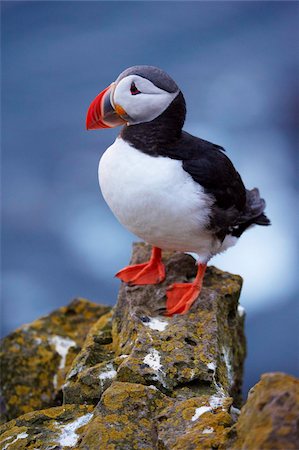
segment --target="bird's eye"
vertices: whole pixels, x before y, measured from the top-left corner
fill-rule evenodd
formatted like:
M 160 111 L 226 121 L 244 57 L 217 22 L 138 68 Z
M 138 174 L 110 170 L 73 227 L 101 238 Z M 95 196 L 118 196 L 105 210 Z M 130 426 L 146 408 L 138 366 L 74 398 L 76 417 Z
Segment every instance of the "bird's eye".
M 136 95 L 141 93 L 137 88 L 134 82 L 131 83 L 130 91 L 132 95 Z

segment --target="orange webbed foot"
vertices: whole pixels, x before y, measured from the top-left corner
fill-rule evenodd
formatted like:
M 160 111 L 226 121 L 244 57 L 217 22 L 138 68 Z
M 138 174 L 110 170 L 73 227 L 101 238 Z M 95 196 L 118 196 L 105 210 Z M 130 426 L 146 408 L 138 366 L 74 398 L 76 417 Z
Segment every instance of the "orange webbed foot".
M 191 306 L 198 297 L 200 293 L 200 288 L 192 283 L 177 283 L 170 286 L 167 290 L 167 298 L 166 307 L 167 311 L 166 315 L 170 316 L 174 314 L 185 314 L 189 310 Z
M 165 279 L 165 267 L 161 259 L 161 248 L 153 247 L 151 258 L 147 263 L 139 264 L 128 266 L 118 272 L 115 276 L 126 282 L 130 285 L 136 285 L 157 284 L 161 282 Z
M 197 275 L 195 279 L 192 283 L 176 283 L 172 285 L 167 289 L 166 314 L 167 316 L 171 316 L 174 314 L 186 314 L 189 310 L 194 302 L 200 294 L 202 286 L 203 279 L 206 268 L 206 264 L 198 264 L 198 270 Z

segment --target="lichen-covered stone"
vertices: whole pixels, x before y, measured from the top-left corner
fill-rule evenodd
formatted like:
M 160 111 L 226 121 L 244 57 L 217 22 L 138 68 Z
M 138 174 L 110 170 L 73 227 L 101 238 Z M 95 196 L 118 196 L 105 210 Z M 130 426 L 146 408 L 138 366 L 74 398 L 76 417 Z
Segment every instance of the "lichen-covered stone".
M 115 382 L 104 392 L 94 412 L 93 418 L 85 429 L 79 447 L 86 450 L 98 450 L 115 449 L 119 450 L 144 449 L 169 449 L 185 450 L 219 448 L 224 448 L 233 421 L 230 412 L 230 407 L 232 399 L 219 396 L 204 396 L 191 398 L 187 400 L 181 400 L 168 397 L 155 387 L 134 383 Z
M 122 283 L 114 316 L 112 333 L 115 355 L 124 358 L 117 371 L 117 380 L 146 384 L 154 384 L 165 393 L 173 396 L 178 395 L 195 396 L 201 388 L 202 393 L 216 393 L 221 386 L 227 396 L 233 396 L 236 404 L 240 404 L 240 399 L 243 365 L 245 354 L 245 340 L 243 330 L 243 318 L 238 313 L 238 302 L 242 281 L 239 276 L 229 274 L 212 267 L 208 268 L 200 296 L 187 315 L 176 315 L 172 317 L 159 316 L 165 306 L 165 295 L 166 287 L 173 282 L 182 282 L 191 280 L 196 274 L 195 261 L 191 256 L 179 253 L 164 253 L 167 277 L 159 286 L 152 285 L 131 287 Z M 150 247 L 143 244 L 135 244 L 131 264 L 146 261 L 149 257 Z
M 243 320 L 237 312 L 241 283 L 241 277 L 222 272 L 214 268 L 208 269 L 203 290 L 199 299 L 187 315 L 179 315 L 169 318 L 161 314 L 165 305 L 165 287 L 174 281 L 187 281 L 195 275 L 196 269 L 194 259 L 190 256 L 179 253 L 164 252 L 164 261 L 166 265 L 167 281 L 158 286 L 138 286 L 132 287 L 122 284 L 115 310 L 103 316 L 92 328 L 81 351 L 73 362 L 64 385 L 64 399 L 66 403 L 96 404 L 104 391 L 114 380 L 141 384 L 154 385 L 168 395 L 186 398 L 204 394 L 214 394 L 222 388 L 227 396 L 234 395 L 235 403 L 239 403 L 242 378 L 243 361 L 245 356 L 245 341 L 243 331 Z M 132 263 L 137 263 L 149 259 L 150 247 L 140 243 L 134 245 Z
M 163 256 L 166 267 L 167 279 L 159 285 L 130 287 L 122 283 L 116 307 L 112 311 L 107 307 L 93 315 L 94 320 L 86 323 L 85 331 L 79 338 L 75 336 L 79 323 L 75 323 L 76 312 L 67 332 L 62 321 L 53 320 L 57 327 L 51 328 L 50 335 L 44 329 L 47 317 L 43 325 L 28 332 L 27 340 L 18 342 L 16 334 L 10 345 L 18 345 L 19 356 L 25 341 L 25 352 L 35 361 L 39 345 L 47 349 L 47 360 L 43 349 L 44 385 L 36 376 L 31 383 L 35 386 L 33 396 L 36 400 L 43 392 L 50 396 L 57 395 L 57 389 L 63 384 L 64 407 L 53 408 L 24 415 L 10 422 L 2 429 L 4 448 L 54 449 L 73 448 L 87 450 L 130 450 L 134 449 L 181 450 L 196 450 L 216 448 L 223 450 L 233 443 L 236 417 L 233 413 L 232 404 L 239 405 L 245 345 L 243 328 L 244 317 L 238 313 L 238 302 L 242 281 L 240 277 L 226 273 L 212 267 L 208 269 L 201 295 L 186 315 L 165 316 L 166 287 L 174 282 L 189 282 L 196 274 L 195 260 L 190 256 L 178 253 L 164 252 Z M 149 257 L 150 247 L 144 244 L 134 244 L 132 263 L 145 262 Z M 67 351 L 63 357 L 56 351 L 64 338 Z M 31 401 L 25 396 L 25 407 Z M 32 347 L 31 354 L 26 346 Z
M 268 373 L 261 376 L 261 381 L 251 389 L 248 396 L 248 400 L 241 410 L 240 416 L 236 425 L 237 439 L 233 447 L 234 450 L 261 450 L 265 449 L 274 450 L 298 450 L 299 446 L 299 380 L 289 375 L 281 373 Z
M 221 449 L 225 447 L 233 422 L 232 415 L 230 414 L 231 398 L 223 397 L 219 394 L 210 396 L 206 395 L 195 397 L 180 401 L 174 399 L 171 404 L 165 407 L 156 418 L 159 443 L 162 449 L 190 450 L 199 449 L 210 449 L 214 448 Z
M 111 329 L 112 325 L 112 311 L 101 317 L 91 328 L 81 351 L 74 360 L 67 375 L 63 390 L 65 403 L 92 404 L 96 404 L 99 400 L 103 392 L 112 382 L 116 375 L 117 366 L 114 362 L 115 355 L 113 350 Z
M 0 427 L 0 446 L 1 450 L 37 450 L 63 449 L 76 448 L 81 434 L 92 418 L 93 408 L 89 406 L 77 405 L 66 405 L 28 413 L 10 421 Z
M 158 436 L 154 417 L 170 400 L 153 386 L 146 386 L 134 383 L 114 382 L 104 393 L 100 401 L 95 410 L 93 418 L 89 425 L 86 429 L 81 442 L 79 448 L 91 450 L 101 450 L 116 449 L 121 450 L 146 449 L 151 450 L 157 448 Z
M 81 299 L 76 299 L 67 306 L 58 309 L 52 313 L 18 329 L 3 339 L 1 343 L 1 373 L 2 393 L 4 408 L 4 413 L 2 420 L 9 420 L 22 414 L 35 410 L 55 405 L 59 400 L 59 391 L 72 361 L 81 349 L 87 333 L 93 323 L 102 315 L 108 312 L 110 308 L 106 306 L 100 305 Z

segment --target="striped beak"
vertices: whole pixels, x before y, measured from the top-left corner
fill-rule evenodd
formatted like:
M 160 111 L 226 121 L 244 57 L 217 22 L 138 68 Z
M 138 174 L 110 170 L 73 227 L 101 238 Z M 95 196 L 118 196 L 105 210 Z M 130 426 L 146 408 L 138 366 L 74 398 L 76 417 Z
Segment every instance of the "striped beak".
M 115 87 L 115 83 L 113 83 L 105 89 L 95 97 L 95 98 L 91 103 L 88 109 L 86 119 L 86 129 L 89 130 L 93 129 L 110 128 L 125 124 L 127 122 L 118 114 L 126 112 L 124 110 L 120 110 L 119 107 L 114 108 L 111 101 Z

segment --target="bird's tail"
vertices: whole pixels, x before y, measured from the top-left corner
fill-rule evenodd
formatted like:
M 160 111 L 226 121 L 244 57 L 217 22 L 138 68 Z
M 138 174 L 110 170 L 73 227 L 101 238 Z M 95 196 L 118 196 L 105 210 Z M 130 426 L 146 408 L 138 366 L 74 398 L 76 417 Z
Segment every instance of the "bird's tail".
M 243 232 L 252 225 L 258 225 L 267 226 L 271 224 L 269 219 L 264 212 L 266 205 L 265 200 L 260 197 L 259 189 L 255 188 L 251 190 L 246 190 L 246 205 L 241 217 L 238 218 L 238 225 L 234 227 L 233 235 L 239 237 L 240 237 Z
M 254 223 L 258 225 L 266 226 L 271 225 L 271 222 L 269 218 L 263 213 L 254 219 Z
M 243 223 L 249 221 L 254 224 L 262 225 L 265 226 L 270 225 L 270 221 L 264 212 L 266 205 L 266 203 L 264 199 L 260 197 L 260 194 L 258 188 L 255 188 L 251 190 L 246 190 L 246 204 L 245 209 L 242 215 L 241 219 Z

